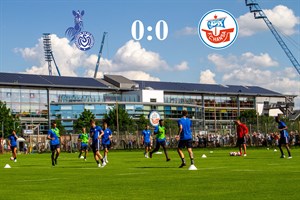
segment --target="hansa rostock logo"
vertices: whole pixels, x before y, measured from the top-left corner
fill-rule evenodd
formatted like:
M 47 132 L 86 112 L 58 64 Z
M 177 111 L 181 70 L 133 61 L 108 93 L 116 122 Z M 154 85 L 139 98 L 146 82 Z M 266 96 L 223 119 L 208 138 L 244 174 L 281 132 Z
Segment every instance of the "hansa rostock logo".
M 229 47 L 236 39 L 238 35 L 238 25 L 236 20 L 233 16 L 232 14 L 225 10 L 220 9 L 216 9 L 208 12 L 203 16 L 199 22 L 198 29 L 198 34 L 200 38 L 206 46 L 207 46 L 214 49 L 223 49 Z

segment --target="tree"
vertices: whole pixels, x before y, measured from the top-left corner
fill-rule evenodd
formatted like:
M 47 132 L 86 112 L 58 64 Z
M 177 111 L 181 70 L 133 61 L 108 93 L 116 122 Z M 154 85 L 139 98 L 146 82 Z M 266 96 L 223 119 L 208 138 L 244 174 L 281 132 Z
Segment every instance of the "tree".
M 137 127 L 138 125 L 138 130 L 144 130 L 145 127 L 148 123 L 149 125 L 149 120 L 146 119 L 144 115 L 140 115 L 140 118 L 136 121 Z
M 66 131 L 63 125 L 62 126 L 61 118 L 60 118 L 56 120 L 55 119 L 56 125 L 56 126 L 59 130 L 60 135 L 66 134 Z
M 173 135 L 177 135 L 178 131 L 178 126 L 177 121 L 172 120 L 168 119 L 165 119 L 164 122 L 164 124 L 168 133 L 169 134 Z
M 89 130 L 90 124 L 90 120 L 95 119 L 95 115 L 89 110 L 85 109 L 84 110 L 80 115 L 76 122 L 75 122 L 73 126 L 76 131 L 80 130 L 84 127 L 87 129 L 85 130 Z
M 1 101 L 0 102 L 0 124 L 1 138 L 2 136 L 5 138 L 9 135 L 11 134 L 12 130 L 16 130 L 17 133 L 21 132 L 20 131 L 20 126 L 19 128 L 20 122 L 19 117 L 11 114 L 11 110 L 10 109 L 6 107 L 6 103 Z M 3 125 L 3 133 L 2 130 L 2 123 Z
M 130 117 L 126 110 L 120 106 L 118 106 L 118 114 L 119 130 L 122 131 L 129 131 L 131 132 L 135 130 L 134 124 L 132 118 L 130 118 Z M 114 108 L 110 110 L 108 114 L 105 114 L 104 118 L 108 123 L 111 129 L 116 130 L 117 130 L 117 112 L 116 108 Z
M 254 110 L 247 110 L 242 112 L 240 116 L 241 121 L 248 124 L 256 124 L 257 122 L 257 114 L 256 110 L 252 109 Z

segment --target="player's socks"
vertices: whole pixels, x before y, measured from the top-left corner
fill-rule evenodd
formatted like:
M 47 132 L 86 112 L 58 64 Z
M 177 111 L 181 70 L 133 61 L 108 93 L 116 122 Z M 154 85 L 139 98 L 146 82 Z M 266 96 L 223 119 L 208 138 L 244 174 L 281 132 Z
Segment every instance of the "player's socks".
M 194 165 L 194 158 L 191 158 L 191 165 Z
M 78 157 L 79 159 L 81 156 L 81 152 Z
M 99 164 L 100 164 L 99 160 L 96 160 L 96 163 Z
M 59 156 L 59 154 L 56 154 L 55 159 L 55 165 L 57 165 L 57 160 Z
M 181 158 L 183 164 L 184 162 L 185 164 L 185 158 Z
M 290 158 L 291 156 L 291 154 L 289 149 L 287 147 L 287 151 Z
M 280 145 L 279 148 L 282 156 L 283 155 L 284 155 L 283 151 Z

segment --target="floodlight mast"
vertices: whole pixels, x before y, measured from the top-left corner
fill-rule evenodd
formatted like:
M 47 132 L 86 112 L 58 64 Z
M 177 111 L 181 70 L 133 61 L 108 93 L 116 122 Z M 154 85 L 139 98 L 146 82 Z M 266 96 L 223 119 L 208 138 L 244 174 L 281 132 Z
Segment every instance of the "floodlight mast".
M 57 71 L 59 76 L 61 76 L 59 69 L 54 58 L 52 50 L 51 43 L 50 33 L 44 33 L 43 35 L 44 51 L 45 57 L 45 61 L 48 62 L 48 67 L 49 75 L 52 76 L 52 68 L 51 64 L 52 60 L 53 60 Z
M 286 54 L 290 60 L 300 76 L 300 66 L 298 62 L 285 43 L 273 25 L 260 7 L 256 0 L 245 0 L 246 6 L 249 6 L 250 12 L 253 13 L 254 13 L 254 18 L 257 19 L 263 19 L 270 30 L 279 44 Z
M 99 52 L 97 61 L 95 70 L 94 74 L 94 78 L 98 77 L 97 76 L 97 74 L 100 62 L 100 59 L 102 55 L 103 46 L 104 46 L 105 37 L 108 32 L 103 32 L 103 35 L 101 44 Z

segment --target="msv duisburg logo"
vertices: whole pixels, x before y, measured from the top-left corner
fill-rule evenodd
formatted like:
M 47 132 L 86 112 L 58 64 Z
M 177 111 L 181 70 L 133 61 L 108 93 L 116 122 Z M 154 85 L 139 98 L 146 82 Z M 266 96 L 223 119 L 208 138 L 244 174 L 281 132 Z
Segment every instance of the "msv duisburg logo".
M 236 20 L 233 16 L 232 14 L 225 10 L 220 9 L 216 9 L 208 12 L 203 16 L 199 22 L 198 29 L 198 34 L 203 43 L 207 46 L 214 49 L 223 49 L 229 47 L 236 39 L 238 35 L 238 25 Z
M 73 42 L 75 39 L 75 43 L 78 49 L 85 51 L 90 49 L 93 47 L 94 43 L 94 39 L 93 35 L 89 32 L 85 31 L 81 31 L 83 30 L 83 19 L 84 11 L 83 9 L 80 13 L 79 9 L 77 12 L 73 10 L 72 13 L 74 17 L 74 27 L 70 27 L 65 31 L 65 35 L 69 37 L 71 42 Z

